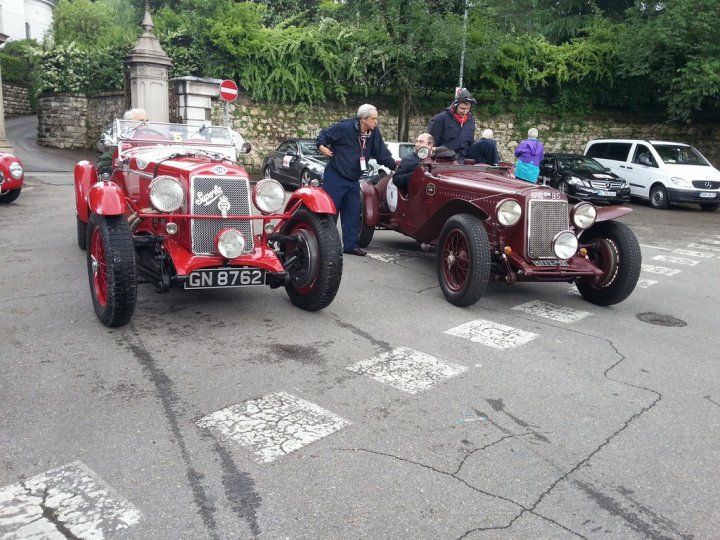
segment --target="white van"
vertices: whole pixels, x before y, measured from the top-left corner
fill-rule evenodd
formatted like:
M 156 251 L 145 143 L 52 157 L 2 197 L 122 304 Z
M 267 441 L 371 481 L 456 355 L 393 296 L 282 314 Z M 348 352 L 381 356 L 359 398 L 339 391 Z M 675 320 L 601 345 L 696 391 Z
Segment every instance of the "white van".
M 631 196 L 649 200 L 652 208 L 665 209 L 672 203 L 697 203 L 705 211 L 715 211 L 720 204 L 720 172 L 709 163 L 698 150 L 687 144 L 674 142 L 625 139 L 601 139 L 588 142 L 584 151 L 585 155 L 595 159 L 629 183 Z

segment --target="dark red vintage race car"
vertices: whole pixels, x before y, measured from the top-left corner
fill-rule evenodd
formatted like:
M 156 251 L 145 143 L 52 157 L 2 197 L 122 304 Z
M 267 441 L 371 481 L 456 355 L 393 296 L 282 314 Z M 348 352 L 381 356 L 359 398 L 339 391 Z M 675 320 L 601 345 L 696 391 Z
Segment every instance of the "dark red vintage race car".
M 104 143 L 115 146 L 112 173 L 99 178 L 95 164 L 83 160 L 75 166 L 75 186 L 78 246 L 86 250 L 89 283 L 95 311 L 101 322 L 109 327 L 125 325 L 135 313 L 137 282 L 149 282 L 161 293 L 177 285 L 189 289 L 261 286 L 284 287 L 294 305 L 309 311 L 322 309 L 331 303 L 338 290 L 342 273 L 342 246 L 333 218 L 335 208 L 329 196 L 320 188 L 308 186 L 297 189 L 286 202 L 283 187 L 275 180 L 265 178 L 252 187 L 246 170 L 238 163 L 229 128 L 116 120 Z
M 480 300 L 490 279 L 511 284 L 517 281 L 574 282 L 584 298 L 597 305 L 612 305 L 626 299 L 635 288 L 641 269 L 641 253 L 637 239 L 629 227 L 614 220 L 633 211 L 627 206 L 597 207 L 587 202 L 570 205 L 566 194 L 552 188 L 515 179 L 513 165 L 506 163 L 496 166 L 465 164 L 426 157 L 414 171 L 406 191 L 398 189 L 388 175 L 375 183 L 363 181 L 363 214 L 359 244 L 364 247 L 370 244 L 375 228 L 394 230 L 436 248 L 436 268 L 440 287 L 447 300 L 456 306 L 468 306 Z
M 18 158 L 11 154 L 0 152 L 0 204 L 12 202 L 18 198 L 21 192 L 24 180 L 24 172 L 22 164 Z

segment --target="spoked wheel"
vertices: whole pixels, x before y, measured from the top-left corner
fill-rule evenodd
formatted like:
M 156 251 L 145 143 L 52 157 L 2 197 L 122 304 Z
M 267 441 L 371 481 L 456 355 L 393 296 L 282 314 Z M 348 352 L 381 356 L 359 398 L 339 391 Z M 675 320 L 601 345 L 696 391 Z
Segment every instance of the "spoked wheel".
M 439 240 L 437 249 L 436 262 L 438 278 L 442 292 L 450 303 L 462 307 L 471 305 L 477 302 L 483 294 L 489 281 L 490 271 L 490 251 L 488 237 L 482 222 L 476 217 L 468 214 L 459 214 L 448 219 L 443 228 Z
M 77 237 L 77 241 L 78 245 L 81 250 L 86 250 L 87 244 L 87 233 L 88 225 L 81 220 L 78 215 L 76 217 Z
M 583 298 L 596 305 L 606 306 L 618 303 L 627 298 L 633 291 L 639 278 L 642 260 L 640 248 L 638 241 L 631 229 L 626 225 L 619 222 L 609 221 L 596 224 L 581 235 L 580 240 L 582 244 L 591 244 L 588 253 L 589 260 L 604 272 L 597 284 L 590 280 L 577 280 L 576 285 Z
M 96 314 L 102 323 L 110 328 L 124 325 L 132 318 L 136 304 L 137 288 L 133 241 L 131 232 L 124 216 L 103 216 L 91 214 L 88 226 L 88 240 L 87 263 L 92 300 Z
M 16 188 L 18 189 L 14 189 L 3 191 L 5 192 L 0 192 L 0 204 L 10 203 L 16 200 L 19 196 L 21 192 L 21 188 Z
M 653 208 L 658 209 L 665 209 L 669 208 L 669 202 L 667 192 L 665 188 L 659 184 L 652 187 L 650 191 L 650 203 Z
M 342 274 L 342 245 L 336 225 L 329 215 L 316 214 L 302 207 L 288 220 L 283 233 L 288 236 L 296 237 L 296 241 L 286 242 L 283 246 L 283 262 L 290 279 L 285 287 L 288 295 L 295 305 L 308 311 L 317 311 L 329 305 L 333 300 L 339 288 Z

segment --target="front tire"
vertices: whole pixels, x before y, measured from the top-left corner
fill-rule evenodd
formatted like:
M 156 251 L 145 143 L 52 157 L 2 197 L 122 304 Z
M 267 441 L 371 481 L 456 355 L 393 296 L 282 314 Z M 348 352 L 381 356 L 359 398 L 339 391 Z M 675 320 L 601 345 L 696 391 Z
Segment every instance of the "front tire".
M 336 225 L 329 215 L 316 214 L 305 208 L 300 208 L 286 223 L 283 234 L 296 237 L 298 241 L 286 242 L 282 247 L 282 258 L 285 268 L 289 274 L 289 281 L 285 286 L 288 295 L 293 304 L 307 311 L 316 311 L 327 307 L 334 299 L 339 288 L 342 274 L 342 245 Z
M 19 196 L 21 192 L 21 188 L 17 188 L 15 189 L 7 190 L 7 191 L 0 193 L 0 204 L 5 204 L 10 203 L 16 200 Z
M 717 204 L 702 203 L 700 206 L 701 210 L 709 212 L 713 212 L 717 209 L 719 205 Z
M 263 178 L 267 179 L 271 179 L 272 177 L 272 170 L 270 166 L 268 165 L 266 165 L 263 170 Z
M 667 192 L 664 186 L 657 184 L 651 188 L 649 196 L 650 204 L 653 208 L 658 209 L 669 209 L 669 202 Z
M 436 263 L 438 279 L 442 291 L 446 298 L 451 304 L 462 307 L 474 304 L 481 298 L 488 284 L 490 273 L 490 251 L 488 237 L 482 222 L 477 217 L 467 214 L 459 214 L 448 219 L 441 232 L 437 248 Z
M 81 250 L 85 251 L 87 247 L 87 235 L 88 225 L 81 220 L 78 215 L 76 217 L 77 239 L 78 246 Z
M 313 177 L 309 170 L 307 169 L 303 169 L 300 175 L 299 180 L 299 187 L 303 187 L 309 185 Z
M 630 228 L 622 223 L 610 221 L 598 223 L 583 233 L 580 239 L 582 244 L 589 244 L 588 256 L 591 262 L 605 272 L 598 282 L 594 283 L 590 280 L 577 280 L 576 286 L 583 297 L 591 303 L 602 306 L 607 306 L 619 303 L 628 297 L 633 291 L 640 275 L 642 260 L 640 247 L 636 237 Z
M 127 324 L 134 314 L 137 295 L 137 286 L 133 239 L 125 216 L 103 216 L 91 214 L 88 226 L 87 264 L 92 301 L 97 316 L 104 325 L 110 327 L 118 327 Z
M 568 183 L 564 180 L 560 180 L 557 189 L 560 191 L 567 194 L 569 193 L 569 187 Z

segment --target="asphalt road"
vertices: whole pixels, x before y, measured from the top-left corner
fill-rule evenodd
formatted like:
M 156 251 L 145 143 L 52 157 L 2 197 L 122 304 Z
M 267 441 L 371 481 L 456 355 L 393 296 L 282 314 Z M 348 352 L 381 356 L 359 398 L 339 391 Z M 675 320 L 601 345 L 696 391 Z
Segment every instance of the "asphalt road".
M 433 256 L 396 233 L 378 231 L 366 258 L 345 256 L 342 286 L 334 303 L 318 314 L 294 308 L 283 291 L 262 288 L 157 294 L 147 285 L 140 286 L 136 316 L 124 329 L 106 329 L 96 320 L 89 295 L 84 253 L 76 247 L 71 167 L 55 152 L 31 149 L 31 132 L 19 130 L 10 118 L 7 129 L 10 142 L 31 155 L 27 185 L 17 202 L 0 207 L 3 283 L 0 293 L 0 538 L 227 539 L 318 539 L 717 538 L 720 530 L 720 374 L 717 351 L 720 255 L 720 211 L 710 214 L 688 206 L 659 212 L 638 204 L 625 220 L 640 238 L 643 256 L 642 284 L 624 303 L 604 309 L 587 303 L 566 284 L 491 284 L 479 304 L 462 310 L 445 302 L 436 282 Z

